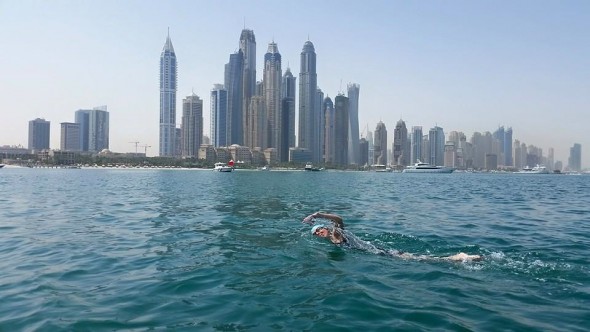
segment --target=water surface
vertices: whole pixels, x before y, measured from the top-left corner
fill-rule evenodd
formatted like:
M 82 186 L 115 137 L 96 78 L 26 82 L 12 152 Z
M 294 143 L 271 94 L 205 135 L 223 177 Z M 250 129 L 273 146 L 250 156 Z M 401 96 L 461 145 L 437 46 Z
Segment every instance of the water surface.
M 229 173 L 195 170 L 0 169 L 0 331 L 111 330 L 139 330 L 156 329 L 230 331 L 291 330 L 471 330 L 586 331 L 590 301 L 588 258 L 590 243 L 590 176 L 494 174 L 414 174 L 351 172 L 278 172 L 238 171 Z M 461 252 L 485 255 L 483 262 L 459 263 L 405 260 L 377 255 L 370 250 L 339 247 L 311 236 L 302 218 L 318 209 L 343 215 L 348 230 L 370 245 L 437 257 Z

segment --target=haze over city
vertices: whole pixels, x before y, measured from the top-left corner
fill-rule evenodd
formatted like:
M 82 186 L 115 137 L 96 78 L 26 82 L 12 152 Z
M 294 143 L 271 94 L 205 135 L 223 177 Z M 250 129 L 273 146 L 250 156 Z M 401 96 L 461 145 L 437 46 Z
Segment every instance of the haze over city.
M 231 53 L 236 51 L 241 30 L 245 27 L 254 31 L 257 42 L 257 81 L 262 78 L 262 58 L 269 42 L 275 41 L 282 56 L 283 71 L 289 67 L 296 77 L 299 72 L 299 55 L 306 40 L 313 41 L 317 55 L 318 86 L 327 96 L 334 97 L 351 82 L 360 84 L 359 122 L 361 135 L 382 120 L 387 126 L 391 145 L 395 122 L 402 118 L 409 127 L 421 126 L 426 130 L 438 124 L 445 132 L 462 131 L 470 138 L 473 132 L 495 131 L 501 125 L 513 128 L 513 138 L 548 150 L 555 148 L 555 159 L 567 164 L 569 149 L 574 143 L 582 144 L 582 167 L 590 166 L 590 136 L 587 131 L 590 74 L 590 4 L 582 1 L 486 2 L 450 1 L 421 3 L 378 1 L 367 3 L 329 1 L 288 3 L 265 1 L 240 2 L 144 1 L 54 1 L 50 2 L 14 1 L 0 3 L 0 36 L 6 46 L 0 61 L 1 145 L 27 145 L 28 121 L 39 117 L 51 121 L 51 148 L 59 148 L 59 123 L 73 121 L 75 110 L 107 105 L 110 115 L 110 150 L 120 152 L 135 151 L 134 140 L 150 146 L 148 155 L 158 155 L 159 75 L 160 54 L 169 29 L 178 61 L 177 124 L 180 120 L 181 99 L 194 92 L 204 100 L 204 135 L 209 135 L 209 101 L 212 84 L 223 83 L 224 67 Z

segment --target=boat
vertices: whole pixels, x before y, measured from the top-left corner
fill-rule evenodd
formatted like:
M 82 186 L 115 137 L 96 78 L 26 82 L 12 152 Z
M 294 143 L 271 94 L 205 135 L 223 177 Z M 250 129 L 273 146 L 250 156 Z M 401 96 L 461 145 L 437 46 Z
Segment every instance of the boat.
M 216 163 L 215 164 L 214 171 L 225 172 L 231 172 L 233 171 L 233 167 L 229 166 L 226 163 L 220 162 Z
M 373 170 L 376 172 L 392 172 L 393 170 L 385 165 L 379 164 L 374 164 L 376 165 L 372 165 Z
M 454 168 L 443 166 L 437 166 L 422 162 L 420 160 L 416 160 L 418 161 L 414 165 L 408 166 L 401 172 L 406 173 L 452 173 L 454 170 Z
M 262 167 L 259 169 L 262 171 L 270 171 L 271 169 L 269 165 L 266 165 Z
M 5 165 L 4 164 L 0 164 L 0 168 L 3 168 Z
M 321 169 L 314 167 L 313 167 L 312 163 L 307 163 L 305 167 L 305 171 L 320 171 Z
M 550 174 L 550 173 L 546 168 L 545 166 L 539 165 L 535 165 L 537 166 L 531 168 L 527 166 L 526 166 L 517 172 L 517 173 L 522 174 Z

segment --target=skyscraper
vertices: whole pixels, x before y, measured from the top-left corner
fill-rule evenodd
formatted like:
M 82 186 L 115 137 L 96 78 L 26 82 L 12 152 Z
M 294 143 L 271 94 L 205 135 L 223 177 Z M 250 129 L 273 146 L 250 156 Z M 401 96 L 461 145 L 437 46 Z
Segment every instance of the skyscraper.
M 281 83 L 282 79 L 281 58 L 277 45 L 274 41 L 269 44 L 267 52 L 264 58 L 264 94 L 266 110 L 269 126 L 269 147 L 276 148 L 277 153 L 276 156 L 278 161 L 282 161 L 284 155 L 289 152 L 282 149 L 281 140 L 282 139 L 280 130 L 282 126 L 281 105 Z
M 80 143 L 81 151 L 98 152 L 109 148 L 109 114 L 107 110 L 107 106 L 101 106 L 88 110 L 81 109 L 75 112 L 75 121 L 80 127 Z
M 76 123 L 63 122 L 61 125 L 61 131 L 60 150 L 65 151 L 81 151 L 80 124 Z
M 433 165 L 442 166 L 444 165 L 445 138 L 444 132 L 441 127 L 436 126 L 431 128 L 429 132 L 430 159 L 428 162 Z
M 229 62 L 225 66 L 224 85 L 228 95 L 228 111 L 226 119 L 226 132 L 227 136 L 226 141 L 226 145 L 237 144 L 243 145 L 244 125 L 244 116 L 242 93 L 243 95 L 243 54 L 241 50 L 236 53 L 230 54 Z
M 512 141 L 512 136 L 513 132 L 511 127 L 509 127 L 505 130 L 504 135 L 504 150 L 503 148 L 504 156 L 504 165 L 507 166 L 513 166 L 513 162 Z
M 410 164 L 416 163 L 418 159 L 422 159 L 422 139 L 423 135 L 422 128 L 421 126 L 413 126 L 412 128 L 411 139 L 411 143 Z
M 374 135 L 374 157 L 373 164 L 380 165 L 388 165 L 387 156 L 387 130 L 385 124 L 380 120 L 376 127 Z
M 368 160 L 369 162 L 368 156 L 369 146 L 368 142 L 366 138 L 362 137 L 359 141 L 360 162 L 360 166 L 368 165 Z
M 316 91 L 316 96 L 314 101 L 316 105 L 314 106 L 313 117 L 316 120 L 314 124 L 314 135 L 316 143 L 315 144 L 316 148 L 312 151 L 312 160 L 316 160 L 316 162 L 324 162 L 323 155 L 324 140 L 325 116 L 323 116 L 323 106 L 324 94 L 322 90 L 318 87 Z
M 359 134 L 359 128 L 358 113 L 359 99 L 360 85 L 355 83 L 350 83 L 347 87 L 349 102 L 349 153 L 349 164 L 353 164 L 360 165 Z
M 176 101 L 177 79 L 177 60 L 169 34 L 168 33 L 160 58 L 160 113 L 159 156 L 170 157 L 176 155 Z
M 181 153 L 182 157 L 189 158 L 193 158 L 197 157 L 200 146 L 202 144 L 203 132 L 203 102 L 194 92 L 191 96 L 187 96 L 183 101 L 183 109 L 181 126 L 181 133 L 182 137 L 181 144 L 182 148 Z
M 406 151 L 408 134 L 406 125 L 404 121 L 400 119 L 397 123 L 394 129 L 393 155 L 392 164 L 400 166 L 407 166 L 409 163 L 409 151 Z
M 239 45 L 239 49 L 242 54 L 243 59 L 242 66 L 241 85 L 240 83 L 241 91 L 240 97 L 242 105 L 241 105 L 240 109 L 242 113 L 239 117 L 239 125 L 243 128 L 238 131 L 242 135 L 240 139 L 232 139 L 232 143 L 243 144 L 244 141 L 247 134 L 248 126 L 247 122 L 251 96 L 255 96 L 256 84 L 256 42 L 253 30 L 243 29 L 240 36 Z M 237 117 L 234 120 L 235 125 L 238 126 Z
M 285 140 L 287 141 L 282 144 L 288 144 L 288 147 L 296 147 L 295 122 L 295 104 L 296 82 L 296 78 L 291 74 L 290 68 L 287 68 L 283 76 L 281 90 L 282 106 L 284 123 L 286 131 L 283 134 Z
M 324 137 L 323 158 L 325 163 L 334 163 L 335 159 L 335 114 L 334 105 L 330 97 L 325 97 L 323 104 L 323 111 L 325 120 L 324 131 Z
M 491 153 L 497 154 L 498 158 L 497 158 L 499 166 L 500 165 L 504 165 L 505 159 L 504 153 L 505 141 L 505 130 L 503 126 L 501 126 L 493 133 L 493 137 L 497 142 L 497 149 Z
M 255 95 L 250 100 L 250 101 L 247 123 L 248 121 L 248 130 L 246 134 L 246 139 L 245 144 L 252 149 L 257 148 L 264 150 L 268 147 L 268 119 L 266 115 L 265 98 L 260 95 Z
M 338 94 L 335 98 L 334 111 L 334 164 L 342 166 L 348 165 L 348 123 L 349 119 L 348 108 L 349 99 L 342 94 Z
M 37 119 L 29 121 L 28 144 L 28 149 L 34 151 L 49 149 L 50 143 L 50 121 L 46 121 L 45 119 L 37 118 Z
M 107 110 L 107 105 L 93 108 L 89 114 L 88 150 L 92 152 L 99 152 L 105 149 L 109 149 L 109 114 Z
M 312 152 L 312 156 L 316 155 L 313 150 L 318 148 L 316 139 L 314 136 L 314 126 L 319 121 L 314 118 L 315 99 L 317 95 L 317 83 L 316 60 L 316 55 L 314 46 L 311 41 L 305 41 L 300 57 L 299 90 L 299 116 L 298 139 L 298 147 L 308 149 Z M 318 162 L 318 160 L 311 160 L 314 162 Z
M 367 131 L 368 151 L 368 164 L 370 165 L 374 163 L 374 136 L 372 131 L 368 130 L 368 124 L 367 126 Z
M 570 155 L 568 159 L 568 166 L 570 170 L 579 172 L 582 169 L 581 164 L 581 144 L 577 143 L 575 143 L 570 149 Z
M 90 114 L 91 110 L 81 109 L 75 112 L 75 123 L 79 124 L 80 128 L 80 149 L 85 152 L 89 151 L 89 134 Z
M 222 84 L 215 84 L 211 91 L 210 108 L 210 129 L 212 145 L 216 147 L 228 146 L 227 141 L 227 125 L 228 103 L 228 93 Z

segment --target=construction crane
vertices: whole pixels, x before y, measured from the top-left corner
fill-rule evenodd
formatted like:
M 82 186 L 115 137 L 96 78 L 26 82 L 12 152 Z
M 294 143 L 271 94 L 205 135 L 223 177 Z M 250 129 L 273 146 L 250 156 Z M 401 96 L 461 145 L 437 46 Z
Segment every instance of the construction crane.
M 128 142 L 131 144 L 135 144 L 135 152 L 137 155 L 138 151 L 138 144 L 141 142 L 137 141 L 132 141 L 134 142 Z
M 145 148 L 144 149 L 144 153 L 147 158 L 147 149 L 152 147 L 148 145 L 142 145 L 141 147 Z

